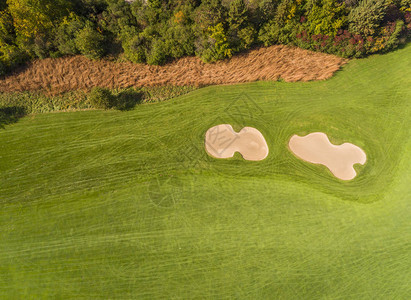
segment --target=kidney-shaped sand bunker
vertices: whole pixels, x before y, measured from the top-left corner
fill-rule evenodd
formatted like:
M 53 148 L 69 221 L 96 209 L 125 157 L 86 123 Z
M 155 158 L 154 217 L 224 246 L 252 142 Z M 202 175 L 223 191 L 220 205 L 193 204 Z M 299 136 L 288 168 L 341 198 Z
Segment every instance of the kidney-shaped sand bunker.
M 289 142 L 289 148 L 296 156 L 311 163 L 320 164 L 325 165 L 332 173 L 336 177 L 343 180 L 351 180 L 357 175 L 353 166 L 353 165 L 358 163 L 363 165 L 366 161 L 366 154 L 362 149 L 355 145 L 350 143 L 346 143 L 339 145 L 333 145 L 329 140 L 326 134 L 321 132 L 314 132 L 316 133 L 311 133 L 303 137 L 296 135 L 292 136 Z
M 220 124 L 207 130 L 205 137 L 205 147 L 207 152 L 212 156 L 218 158 L 228 158 L 233 157 L 235 152 L 239 152 L 245 160 L 257 161 L 265 159 L 267 157 L 269 150 L 265 139 L 261 132 L 254 128 L 250 127 L 243 127 L 238 134 L 234 131 L 231 125 L 227 124 Z

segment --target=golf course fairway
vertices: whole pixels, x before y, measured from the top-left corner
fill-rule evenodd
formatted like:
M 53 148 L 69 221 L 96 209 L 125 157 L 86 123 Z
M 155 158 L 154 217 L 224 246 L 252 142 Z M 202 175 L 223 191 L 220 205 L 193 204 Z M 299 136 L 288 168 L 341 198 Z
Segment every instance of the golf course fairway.
M 411 292 L 411 196 L 410 106 L 411 92 L 411 44 L 391 53 L 349 62 L 329 80 L 304 83 L 266 82 L 207 87 L 162 103 L 139 105 L 132 111 L 91 111 L 29 115 L 0 130 L 0 299 L 360 299 L 408 299 Z M 338 179 L 323 165 L 309 163 L 298 158 L 287 148 L 292 135 L 304 136 L 312 132 L 326 132 L 332 144 L 339 145 L 347 141 L 363 149 L 367 155 L 367 163 L 354 166 L 357 176 L 348 182 Z M 263 161 L 246 161 L 237 152 L 232 158 L 218 159 L 208 156 L 204 148 L 204 133 L 217 124 L 231 124 L 236 132 L 247 126 L 258 129 L 267 141 L 269 155 Z

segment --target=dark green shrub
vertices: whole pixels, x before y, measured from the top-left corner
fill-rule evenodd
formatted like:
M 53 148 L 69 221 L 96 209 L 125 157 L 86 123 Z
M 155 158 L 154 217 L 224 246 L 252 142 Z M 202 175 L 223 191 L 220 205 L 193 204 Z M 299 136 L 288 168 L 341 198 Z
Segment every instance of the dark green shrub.
M 239 29 L 244 27 L 243 25 L 247 26 L 248 24 L 248 11 L 246 6 L 244 0 L 234 0 L 230 3 L 227 20 L 230 28 L 230 29 L 234 30 L 235 29 Z
M 187 26 L 177 25 L 168 28 L 164 36 L 167 50 L 169 55 L 174 58 L 178 58 L 186 55 L 190 55 L 194 54 L 195 45 L 194 47 L 195 36 L 193 30 Z
M 150 43 L 135 27 L 127 26 L 121 31 L 121 42 L 125 57 L 129 60 L 135 63 L 146 63 L 146 52 Z
M 260 30 L 258 36 L 258 40 L 264 44 L 264 46 L 268 46 L 273 45 L 277 43 L 279 39 L 281 28 L 274 20 L 273 20 L 264 24 Z
M 366 36 L 375 34 L 377 29 L 385 16 L 387 4 L 387 0 L 362 0 L 357 7 L 353 8 L 350 12 L 348 16 L 349 26 L 349 30 L 354 33 L 359 34 Z
M 141 91 L 137 91 L 133 88 L 129 88 L 119 92 L 115 97 L 116 97 L 116 101 L 115 108 L 119 110 L 129 110 L 133 109 L 136 105 L 142 102 L 143 94 Z
M 116 36 L 119 36 L 125 27 L 133 26 L 137 26 L 137 21 L 131 10 L 131 5 L 123 0 L 109 0 L 108 5 L 104 12 L 103 11 L 102 17 L 99 22 L 103 29 L 108 31 L 112 33 Z
M 250 25 L 246 27 L 239 30 L 238 35 L 239 40 L 240 38 L 240 50 L 244 49 L 248 49 L 255 42 L 257 33 L 256 32 L 255 28 L 252 26 Z
M 77 49 L 76 42 L 75 38 L 77 33 L 83 29 L 85 25 L 85 21 L 80 17 L 76 15 L 72 14 L 68 17 L 64 18 L 62 23 L 55 29 L 53 33 L 55 46 L 61 54 L 66 55 L 71 55 L 78 54 L 79 50 Z
M 228 32 L 228 39 L 230 46 L 233 50 L 237 52 L 249 48 L 254 42 L 256 33 L 254 28 L 249 21 L 249 12 L 245 4 L 244 0 L 233 0 L 230 4 L 228 15 L 228 23 L 229 27 Z
M 51 39 L 43 35 L 39 35 L 34 38 L 33 51 L 38 58 L 43 59 L 47 57 L 49 57 L 50 53 L 52 50 L 52 46 Z
M 160 39 L 154 39 L 151 44 L 151 48 L 147 54 L 146 53 L 147 62 L 148 64 L 153 65 L 160 65 L 165 63 L 167 56 L 167 50 L 166 45 L 164 41 Z
M 87 97 L 89 101 L 92 106 L 93 107 L 97 109 L 108 109 L 112 108 L 116 106 L 116 98 L 115 98 L 110 90 L 105 88 L 96 87 L 91 90 Z
M 24 107 L 16 106 L 10 106 L 8 107 L 0 107 L 0 129 L 5 127 L 3 126 L 17 122 L 19 118 L 23 117 L 26 113 L 25 109 Z
M 251 16 L 252 22 L 259 27 L 260 26 L 264 23 L 269 21 L 270 20 L 274 19 L 274 18 L 279 1 L 273 0 L 259 0 L 257 6 L 254 10 L 254 12 Z
M 13 23 L 13 19 L 8 10 L 7 8 L 6 10 L 0 11 L 0 44 L 13 44 L 15 41 L 15 32 Z
M 103 35 L 95 29 L 89 24 L 79 31 L 80 32 L 76 35 L 75 42 L 76 46 L 80 53 L 88 58 L 93 59 L 98 59 L 102 57 L 105 53 L 105 47 L 104 43 L 105 39 Z
M 195 10 L 194 15 L 194 20 L 199 33 L 203 32 L 208 31 L 208 28 L 215 26 L 220 23 L 224 23 L 226 19 L 227 13 L 227 8 L 222 4 L 221 0 L 206 0 L 201 2 L 201 5 Z
M 144 38 L 138 35 L 137 35 L 127 40 L 122 42 L 122 46 L 124 51 L 125 57 L 132 62 L 137 63 L 145 63 L 146 61 L 146 54 L 147 48 L 145 44 L 146 44 Z
M 143 28 L 151 25 L 151 26 L 158 23 L 163 22 L 170 19 L 172 15 L 172 10 L 168 6 L 167 1 L 153 0 L 135 0 L 131 5 L 131 10 L 133 15 L 137 21 L 138 25 Z
M 2 76 L 6 74 L 7 74 L 7 73 L 9 69 L 9 68 L 5 62 L 1 59 L 0 60 L 0 76 Z
M 5 44 L 0 47 L 0 75 L 4 75 L 9 71 L 22 63 L 27 60 L 27 55 L 21 50 L 16 46 L 12 45 Z

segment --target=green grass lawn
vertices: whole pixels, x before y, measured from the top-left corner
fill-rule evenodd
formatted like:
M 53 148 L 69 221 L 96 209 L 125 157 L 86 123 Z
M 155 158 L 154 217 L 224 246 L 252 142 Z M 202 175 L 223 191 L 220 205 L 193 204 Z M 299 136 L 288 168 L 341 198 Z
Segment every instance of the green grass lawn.
M 262 82 L 230 86 L 219 86 L 204 88 L 166 102 L 140 105 L 131 111 L 92 111 L 30 115 L 0 130 L 0 299 L 97 299 L 175 299 L 179 298 L 220 299 L 409 299 L 411 292 L 411 267 L 410 152 L 411 45 L 391 53 L 350 62 L 329 81 L 304 83 Z M 349 142 L 359 146 L 367 153 L 367 164 L 355 166 L 359 175 L 352 181 L 339 181 L 324 166 L 311 164 L 297 159 L 287 148 L 288 139 L 294 134 L 304 135 L 315 131 L 325 131 L 333 143 Z M 237 130 L 249 125 L 260 130 L 266 138 L 270 151 L 268 158 L 259 162 L 244 161 L 237 153 L 232 159 L 219 160 L 209 157 L 204 150 L 204 134 L 208 127 L 227 122 Z

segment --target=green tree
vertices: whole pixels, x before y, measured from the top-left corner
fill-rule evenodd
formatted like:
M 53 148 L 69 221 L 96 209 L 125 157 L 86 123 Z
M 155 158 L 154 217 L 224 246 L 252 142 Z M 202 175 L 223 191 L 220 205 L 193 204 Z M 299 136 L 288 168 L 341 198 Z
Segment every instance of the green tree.
M 207 35 L 208 37 L 203 44 L 201 48 L 197 50 L 197 54 L 200 56 L 203 61 L 207 63 L 212 62 L 226 58 L 230 58 L 232 55 L 232 50 L 230 47 L 223 25 L 219 22 L 216 26 L 212 26 L 208 28 Z
M 132 27 L 128 26 L 130 27 L 126 27 L 122 30 L 121 37 L 122 49 L 123 47 L 125 57 L 132 62 L 137 63 L 146 63 L 146 53 L 149 42 L 137 29 L 136 27 Z
M 76 35 L 75 42 L 77 48 L 80 52 L 82 54 L 88 58 L 93 59 L 98 59 L 102 57 L 105 53 L 105 45 L 104 43 L 105 39 L 103 35 L 89 24 L 88 24 Z
M 9 12 L 7 8 L 6 10 L 0 11 L 0 46 L 4 45 L 5 44 L 14 44 L 15 40 L 15 35 L 14 30 L 13 21 L 12 17 Z
M 350 12 L 348 16 L 349 24 L 350 31 L 367 36 L 368 35 L 374 35 L 385 16 L 387 7 L 387 0 L 362 0 L 357 7 L 353 8 Z
M 48 55 L 49 48 L 51 47 L 51 34 L 54 27 L 61 22 L 62 19 L 70 13 L 72 6 L 70 1 L 62 0 L 7 0 L 8 7 L 13 20 L 16 37 L 16 44 L 23 50 L 33 57 L 38 56 L 42 57 Z
M 7 0 L 8 7 L 14 21 L 14 25 L 16 30 L 16 34 L 20 37 L 26 39 L 34 38 L 37 34 L 49 32 L 53 28 L 55 21 L 61 21 L 63 17 L 68 15 L 72 8 L 70 1 L 60 0 Z
M 314 2 L 307 12 L 307 22 L 305 23 L 309 33 L 312 34 L 321 34 L 325 35 L 334 36 L 337 34 L 338 30 L 342 28 L 346 23 L 347 19 L 346 17 L 347 13 L 346 14 L 345 4 L 340 2 L 336 0 L 320 0 Z
M 220 23 L 225 23 L 227 15 L 227 11 L 226 7 L 222 5 L 221 0 L 204 0 L 199 7 L 197 7 L 194 13 L 194 19 L 197 27 L 200 34 L 209 30 L 209 28 L 215 26 Z
M 66 55 L 73 55 L 79 53 L 76 43 L 76 34 L 84 28 L 85 24 L 85 20 L 71 12 L 70 16 L 64 18 L 57 28 L 55 28 L 54 33 L 54 42 L 56 47 L 61 54 Z
M 239 51 L 247 48 L 254 42 L 255 38 L 255 30 L 249 21 L 248 17 L 249 13 L 244 0 L 235 0 L 230 3 L 228 14 L 228 38 L 231 48 L 235 51 Z
M 103 29 L 109 31 L 115 35 L 119 36 L 121 32 L 125 27 L 130 26 L 137 26 L 137 21 L 132 13 L 130 4 L 129 4 L 123 0 L 109 0 L 108 2 L 109 4 L 105 10 L 102 14 L 102 18 L 99 23 L 102 25 Z

